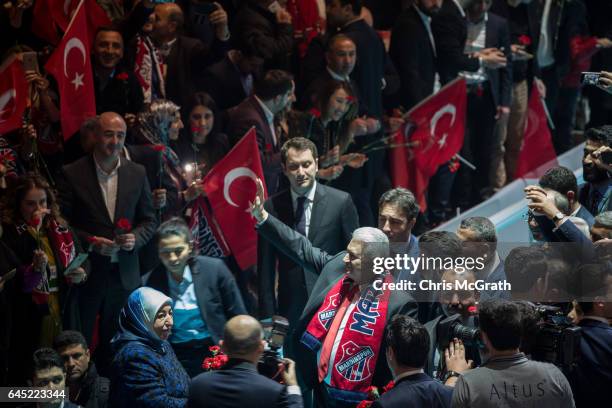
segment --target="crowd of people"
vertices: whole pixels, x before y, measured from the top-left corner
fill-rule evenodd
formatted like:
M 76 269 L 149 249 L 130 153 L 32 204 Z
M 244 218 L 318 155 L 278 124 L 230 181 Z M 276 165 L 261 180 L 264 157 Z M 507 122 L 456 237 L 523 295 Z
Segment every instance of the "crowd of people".
M 225 0 L 127 1 L 89 0 L 66 2 L 62 11 L 46 0 L 14 0 L 0 9 L 0 76 L 7 62 L 21 60 L 29 93 L 21 125 L 0 137 L 0 386 L 66 389 L 66 397 L 33 404 L 40 407 L 377 407 L 602 406 L 612 377 L 612 271 L 608 244 L 612 237 L 612 3 L 590 0 Z M 388 163 L 391 136 L 409 126 L 405 114 L 458 76 L 466 81 L 467 105 L 461 160 L 470 164 L 457 167 L 457 157 L 441 165 L 429 181 L 424 211 L 412 191 L 395 185 Z M 495 194 L 516 177 L 532 93 L 544 100 L 556 155 L 584 141 L 582 184 L 569 168 L 553 165 L 524 193 L 529 206 L 524 222 L 533 239 L 504 250 L 491 219 L 477 216 L 463 218 L 457 231 L 440 231 L 433 228 Z M 248 209 L 257 233 L 256 262 L 246 269 L 226 250 L 222 232 L 211 239 L 214 214 L 202 181 L 253 128 L 263 171 Z M 43 68 L 79 3 L 94 3 L 112 24 L 92 28 L 91 63 L 96 115 L 82 119 L 77 133 L 65 134 L 62 97 L 56 80 Z M 376 273 L 374 260 L 394 258 L 415 260 Z M 0 127 L 10 118 L 11 90 L 0 96 Z M 597 72 L 594 82 L 583 84 L 583 71 Z M 427 259 L 450 259 L 429 268 Z M 479 267 L 466 267 L 466 259 L 479 260 Z M 52 22 L 51 31 L 42 29 L 45 18 Z

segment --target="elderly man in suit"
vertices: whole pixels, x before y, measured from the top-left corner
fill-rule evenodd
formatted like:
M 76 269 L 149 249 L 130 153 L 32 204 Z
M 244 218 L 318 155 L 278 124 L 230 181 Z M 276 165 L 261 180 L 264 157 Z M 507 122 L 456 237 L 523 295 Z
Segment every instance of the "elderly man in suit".
M 249 315 L 238 315 L 229 320 L 225 326 L 221 348 L 229 359 L 222 369 L 201 374 L 194 378 L 190 388 L 188 406 L 192 408 L 217 407 L 238 408 L 301 408 L 303 404 L 300 389 L 297 384 L 295 369 L 295 364 L 292 360 L 284 359 L 285 369 L 280 372 L 285 386 L 258 373 L 257 365 L 264 351 L 263 330 L 259 322 Z
M 316 398 L 322 406 L 351 407 L 366 398 L 369 385 L 385 385 L 391 378 L 385 359 L 385 326 L 387 321 L 397 314 L 417 315 L 417 305 L 407 292 L 389 290 L 388 284 L 394 281 L 392 275 L 387 273 L 378 275 L 373 272 L 372 259 L 389 256 L 389 242 L 385 234 L 376 228 L 366 227 L 355 230 L 346 250 L 332 256 L 311 245 L 307 238 L 285 225 L 266 211 L 263 205 L 263 184 L 258 180 L 258 192 L 251 209 L 256 220 L 259 234 L 300 265 L 320 275 L 296 327 L 292 341 L 304 389 L 314 389 Z
M 260 152 L 265 181 L 268 193 L 272 195 L 278 191 L 281 173 L 280 152 L 281 143 L 280 136 L 276 131 L 275 124 L 275 117 L 289 107 L 295 100 L 295 86 L 292 75 L 285 71 L 279 70 L 269 70 L 255 84 L 254 95 L 250 96 L 237 106 L 227 111 L 228 121 L 228 126 L 226 131 L 233 146 L 241 139 L 252 126 L 256 129 L 258 146 Z
M 99 317 L 100 363 L 109 361 L 107 345 L 117 329 L 119 312 L 131 291 L 140 286 L 140 272 L 138 252 L 155 233 L 156 221 L 152 205 L 151 192 L 144 167 L 133 162 L 121 158 L 126 134 L 126 123 L 118 113 L 106 112 L 99 116 L 99 126 L 95 134 L 94 152 L 63 168 L 63 177 L 59 182 L 60 202 L 62 211 L 82 242 L 90 242 L 94 251 L 90 254 L 92 267 L 90 277 L 80 290 L 79 303 L 82 331 L 87 340 L 91 342 L 97 315 Z M 118 228 L 116 224 L 121 219 L 128 219 L 132 229 Z M 99 368 L 104 371 L 104 363 Z
M 300 137 L 289 139 L 281 149 L 282 164 L 284 173 L 289 180 L 290 188 L 271 197 L 264 204 L 265 209 L 281 221 L 309 239 L 311 243 L 329 253 L 339 253 L 350 240 L 352 232 L 358 227 L 358 215 L 349 194 L 316 182 L 316 176 L 318 168 L 316 146 L 310 140 Z M 287 318 L 292 326 L 298 321 L 318 276 L 313 270 L 302 268 L 267 241 L 263 239 L 258 241 L 258 265 L 260 318 L 269 317 L 277 313 Z M 278 270 L 278 295 L 275 297 L 275 284 Z
M 208 347 L 217 343 L 223 337 L 223 328 L 228 320 L 237 315 L 247 313 L 233 275 L 221 259 L 204 256 L 193 256 L 193 237 L 187 224 L 181 218 L 172 218 L 161 225 L 157 232 L 158 252 L 161 263 L 150 275 L 147 285 L 171 297 L 174 303 L 174 325 L 169 340 L 179 360 L 191 378 L 202 372 L 201 363 L 202 359 L 208 352 Z

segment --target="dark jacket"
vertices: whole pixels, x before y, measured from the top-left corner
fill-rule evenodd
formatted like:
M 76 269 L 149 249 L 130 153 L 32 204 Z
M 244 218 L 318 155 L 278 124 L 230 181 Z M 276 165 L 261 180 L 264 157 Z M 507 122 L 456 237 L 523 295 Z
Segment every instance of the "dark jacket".
M 372 408 L 450 408 L 453 389 L 442 384 L 423 373 L 419 373 L 402 378 L 396 382 L 393 388 L 384 394 L 372 404 Z
M 507 63 L 505 67 L 494 69 L 485 69 L 490 82 L 493 99 L 495 106 L 504 106 L 509 107 L 511 103 L 512 83 L 512 67 L 510 43 L 510 34 L 508 29 L 508 25 L 506 20 L 492 13 L 488 13 L 488 19 L 486 25 L 486 31 L 485 48 L 490 48 L 494 47 L 500 49 L 505 55 L 507 59 Z
M 222 338 L 225 324 L 230 318 L 240 314 L 247 314 L 244 304 L 234 278 L 224 262 L 220 259 L 204 256 L 198 256 L 191 259 L 189 263 L 193 279 L 195 294 L 203 322 L 205 322 L 215 344 Z M 151 274 L 146 284 L 170 297 L 168 272 L 161 263 Z
M 201 80 L 202 84 L 201 89 L 204 89 L 213 99 L 216 103 L 219 110 L 225 110 L 237 105 L 241 102 L 248 96 L 242 84 L 241 78 L 242 74 L 230 59 L 227 56 L 220 61 L 208 67 L 203 74 Z
M 301 372 L 305 387 L 311 388 L 317 385 L 317 353 L 305 347 L 300 341 L 302 335 L 314 315 L 335 283 L 344 276 L 345 265 L 343 261 L 346 251 L 331 255 L 311 245 L 308 239 L 287 226 L 273 216 L 269 216 L 265 222 L 257 227 L 260 236 L 267 240 L 292 259 L 303 268 L 320 275 L 314 287 L 298 323 L 291 343 L 295 351 L 296 367 Z M 386 318 L 388 322 L 395 314 L 405 314 L 412 317 L 417 317 L 417 306 L 413 299 L 407 292 L 399 291 L 391 291 Z M 383 339 L 379 353 L 372 384 L 380 386 L 385 385 L 391 378 L 385 356 L 385 334 Z
M 399 16 L 392 31 L 389 54 L 400 76 L 401 88 L 398 101 L 404 108 L 408 110 L 433 93 L 436 70 L 435 65 L 435 53 L 427 30 L 415 7 L 408 7 Z
M 108 402 L 110 390 L 110 383 L 109 379 L 98 375 L 95 364 L 91 362 L 85 375 L 81 381 L 79 393 L 74 403 L 85 408 L 105 408 L 108 406 Z
M 215 407 L 222 408 L 255 408 L 264 407 L 268 408 L 285 407 L 298 408 L 304 406 L 301 395 L 288 394 L 285 386 L 258 373 L 254 364 L 243 360 L 235 360 L 231 359 L 222 369 L 200 374 L 192 380 L 189 395 L 189 408 Z
M 272 132 L 266 118 L 264 111 L 253 95 L 238 105 L 227 111 L 228 121 L 227 133 L 230 139 L 230 145 L 235 145 L 253 126 L 256 130 L 257 140 L 259 150 L 268 194 L 273 195 L 278 191 L 281 172 L 282 174 L 280 153 L 281 143 L 278 136 L 276 146 L 274 143 Z
M 93 155 L 88 155 L 69 165 L 63 167 L 63 177 L 58 180 L 59 200 L 63 213 L 81 241 L 86 243 L 91 236 L 99 236 L 114 240 L 116 226 L 109 216 L 98 180 Z M 118 254 L 120 279 L 124 289 L 131 290 L 140 286 L 140 280 L 138 252 L 151 238 L 155 232 L 156 222 L 151 200 L 151 193 L 144 166 L 123 159 L 118 170 L 118 189 L 114 218 L 115 222 L 121 218 L 127 218 L 133 226 L 132 232 L 136 237 L 135 247 L 131 252 L 120 250 Z M 110 266 L 110 258 L 93 253 L 89 253 L 93 271 L 92 275 L 86 284 L 95 285 L 95 272 L 104 273 Z
M 298 319 L 318 277 L 313 271 L 303 269 L 264 239 L 258 241 L 259 318 L 270 317 L 275 313 L 287 317 L 292 324 Z M 328 253 L 337 253 L 345 249 L 352 236 L 352 232 L 358 228 L 358 216 L 350 195 L 317 182 L 312 209 L 308 237 L 313 246 L 320 248 Z M 269 198 L 264 204 L 266 210 L 292 229 L 296 223 L 290 189 Z M 277 270 L 278 272 L 278 300 L 274 296 Z
M 291 24 L 278 24 L 275 15 L 266 9 L 269 2 L 258 0 L 248 0 L 243 2 L 242 6 L 237 13 L 232 24 L 232 30 L 233 40 L 239 49 L 247 49 L 265 60 L 263 69 L 280 69 L 289 70 L 291 53 L 293 49 L 293 30 Z
M 591 208 L 592 203 L 591 202 L 591 191 L 592 185 L 588 182 L 581 184 L 578 188 L 578 199 L 579 203 L 588 209 L 593 216 L 596 216 L 601 212 L 597 209 Z M 608 197 L 608 198 L 604 205 L 600 201 L 599 205 L 602 206 L 603 205 L 603 211 L 612 211 L 612 198 Z M 608 179 L 608 183 L 612 183 L 611 179 Z M 606 199 L 604 197 L 602 200 Z
M 132 70 L 126 69 L 118 65 L 103 90 L 100 86 L 100 80 L 93 70 L 96 111 L 99 114 L 105 112 L 115 112 L 123 116 L 127 113 L 137 114 L 142 110 L 144 97 L 142 89 Z

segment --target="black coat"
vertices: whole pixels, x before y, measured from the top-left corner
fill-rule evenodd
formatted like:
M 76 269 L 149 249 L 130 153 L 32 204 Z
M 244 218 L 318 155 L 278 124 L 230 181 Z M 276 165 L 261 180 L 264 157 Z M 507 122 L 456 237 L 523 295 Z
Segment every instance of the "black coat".
M 138 252 L 151 238 L 155 232 L 157 224 L 151 201 L 151 192 L 144 167 L 128 160 L 122 160 L 118 172 L 118 187 L 114 221 L 110 219 L 98 180 L 93 155 L 88 155 L 69 165 L 63 167 L 63 177 L 58 180 L 59 200 L 63 214 L 75 231 L 81 242 L 88 242 L 88 237 L 97 236 L 114 239 L 116 229 L 115 222 L 121 218 L 127 218 L 133 226 L 132 232 L 136 237 L 135 248 L 131 251 L 120 250 L 118 254 L 120 278 L 123 289 L 132 290 L 140 286 L 140 272 Z M 85 285 L 96 286 L 97 274 L 105 274 L 111 266 L 110 258 L 91 252 L 90 257 L 92 265 L 92 273 Z
M 99 115 L 104 112 L 115 112 L 121 115 L 128 113 L 137 114 L 142 110 L 144 98 L 142 89 L 132 70 L 127 70 L 120 66 L 117 66 L 113 75 L 108 81 L 104 89 L 100 89 L 100 80 L 93 70 L 96 111 Z
M 371 408 L 450 408 L 453 388 L 444 385 L 424 373 L 420 373 L 401 378 L 396 382 L 393 388 L 384 394 L 372 404 Z
M 318 277 L 313 271 L 303 269 L 264 239 L 259 239 L 258 244 L 259 318 L 270 317 L 275 313 L 288 318 L 291 323 L 298 320 Z M 358 216 L 350 195 L 339 190 L 318 183 L 316 187 L 308 235 L 308 239 L 312 244 L 328 253 L 337 253 L 345 249 L 352 236 L 352 232 L 358 227 Z M 267 211 L 292 229 L 296 223 L 290 190 L 286 190 L 268 199 L 264 205 Z M 278 298 L 275 302 L 275 294 L 276 271 L 278 271 Z
M 247 314 L 244 304 L 234 278 L 224 262 L 220 259 L 204 256 L 198 256 L 188 261 L 193 279 L 195 293 L 201 316 L 208 328 L 215 344 L 223 337 L 223 329 L 228 319 L 240 314 Z M 167 271 L 162 263 L 152 273 L 148 280 L 147 285 L 170 296 Z
M 230 360 L 222 369 L 200 374 L 194 378 L 191 384 L 189 393 L 188 408 L 195 408 L 213 407 L 222 408 L 258 408 L 262 407 L 271 408 L 301 408 L 303 404 L 301 395 L 289 395 L 285 386 L 259 374 L 254 364 L 243 360 Z
M 311 388 L 317 385 L 317 353 L 305 347 L 299 340 L 305 331 L 307 326 L 331 289 L 344 275 L 345 266 L 343 261 L 346 251 L 331 255 L 311 245 L 308 239 L 287 226 L 273 216 L 269 216 L 267 220 L 257 228 L 262 237 L 275 245 L 277 249 L 291 258 L 303 268 L 320 275 L 317 280 L 295 330 L 291 340 L 297 368 L 301 372 L 305 387 Z M 416 318 L 417 312 L 417 305 L 413 298 L 405 291 L 391 291 L 386 318 L 388 322 L 395 314 L 404 314 Z M 385 354 L 386 345 L 383 334 L 383 342 L 380 349 L 372 385 L 382 386 L 387 384 L 391 377 L 387 364 Z
M 399 99 L 399 103 L 408 110 L 433 93 L 436 69 L 435 64 L 435 53 L 427 30 L 415 7 L 409 7 L 404 10 L 397 20 L 392 32 L 389 54 L 400 76 L 401 85 Z
M 512 85 L 512 66 L 510 46 L 510 35 L 507 21 L 504 19 L 492 13 L 488 13 L 488 19 L 486 25 L 485 49 L 495 47 L 499 49 L 503 49 L 507 59 L 507 63 L 505 67 L 497 69 L 486 69 L 486 73 L 489 79 L 493 100 L 494 106 L 504 106 L 509 107 L 511 103 Z
M 241 73 L 231 60 L 227 56 L 220 61 L 208 67 L 205 71 L 201 80 L 201 88 L 211 96 L 216 103 L 218 110 L 225 110 L 235 106 L 241 102 L 248 96 L 245 91 L 241 81 Z

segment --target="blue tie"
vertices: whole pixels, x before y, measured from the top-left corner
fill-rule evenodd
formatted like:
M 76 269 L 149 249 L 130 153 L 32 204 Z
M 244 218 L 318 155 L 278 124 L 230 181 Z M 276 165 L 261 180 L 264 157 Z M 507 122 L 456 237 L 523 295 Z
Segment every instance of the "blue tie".
M 306 236 L 306 217 L 305 210 L 306 196 L 301 196 L 297 198 L 297 206 L 295 214 L 295 218 L 296 222 L 295 227 L 296 231 L 305 236 Z

